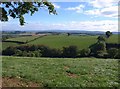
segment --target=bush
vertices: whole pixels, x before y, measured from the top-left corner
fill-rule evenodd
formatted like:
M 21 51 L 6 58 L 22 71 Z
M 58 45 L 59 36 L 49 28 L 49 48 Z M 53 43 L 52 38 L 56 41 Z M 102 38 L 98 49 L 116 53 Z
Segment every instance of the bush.
M 68 57 L 72 58 L 77 57 L 78 53 L 77 47 L 75 46 L 71 46 L 67 47 L 63 47 L 63 55 L 62 53 L 63 57 Z
M 97 51 L 96 56 L 94 57 L 103 58 L 108 58 L 109 57 L 107 52 L 101 51 Z
M 22 56 L 23 54 L 23 52 L 22 51 L 18 49 L 14 55 L 15 56 Z
M 17 51 L 17 49 L 16 48 L 11 46 L 12 47 L 9 47 L 2 51 L 2 55 L 6 55 L 9 56 L 14 55 Z
M 82 57 L 86 57 L 90 56 L 91 49 L 90 51 L 89 47 L 88 49 L 84 49 L 80 51 L 80 56 Z
M 98 42 L 94 44 L 95 45 L 90 46 L 91 52 L 93 56 L 95 56 L 99 53 L 98 52 L 102 51 L 103 52 L 107 51 L 106 50 L 106 43 L 104 42 Z
M 62 55 L 62 54 L 61 50 L 57 49 L 50 49 L 49 52 L 49 56 L 52 57 L 61 57 Z
M 114 58 L 118 56 L 119 56 L 118 53 L 118 49 L 114 48 L 112 48 L 107 51 L 110 58 Z
M 119 59 L 120 59 L 120 50 L 119 48 L 114 58 Z

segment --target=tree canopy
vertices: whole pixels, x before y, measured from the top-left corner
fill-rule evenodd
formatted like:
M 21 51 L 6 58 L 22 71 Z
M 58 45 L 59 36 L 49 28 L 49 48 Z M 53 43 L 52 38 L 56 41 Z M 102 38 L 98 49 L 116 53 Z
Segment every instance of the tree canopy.
M 8 18 L 9 16 L 15 19 L 16 18 L 18 18 L 20 23 L 20 25 L 24 25 L 25 21 L 24 19 L 24 15 L 30 13 L 32 15 L 40 9 L 38 8 L 47 8 L 50 15 L 51 14 L 57 14 L 55 8 L 54 10 L 54 5 L 52 3 L 45 0 L 40 0 L 42 1 L 38 0 L 29 0 L 29 2 L 25 2 L 25 0 L 18 0 L 15 2 L 11 0 L 11 2 L 1 2 L 0 5 L 0 10 L 3 10 L 1 11 L 0 12 L 0 17 L 1 15 L 0 20 L 3 21 L 8 21 Z
M 112 32 L 108 31 L 106 33 L 106 37 L 109 38 L 112 34 Z

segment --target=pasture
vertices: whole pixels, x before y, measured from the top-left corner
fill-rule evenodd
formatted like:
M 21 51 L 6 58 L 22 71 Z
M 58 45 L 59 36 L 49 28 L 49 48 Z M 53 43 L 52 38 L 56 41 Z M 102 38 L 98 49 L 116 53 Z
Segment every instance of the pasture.
M 10 41 L 12 42 L 3 42 L 2 41 L 3 46 L 2 44 L 3 49 L 4 49 L 9 46 L 13 46 L 22 45 L 24 44 L 18 44 L 17 42 L 15 43 L 16 42 L 13 43 L 12 41 L 15 41 L 24 42 L 28 41 L 28 43 L 25 43 L 29 45 L 29 44 L 40 45 L 44 45 L 48 46 L 52 48 L 57 48 L 61 49 L 63 47 L 73 45 L 77 46 L 79 49 L 83 49 L 88 47 L 93 44 L 97 41 L 97 37 L 99 36 L 92 36 L 88 35 L 84 36 L 74 35 L 69 36 L 65 35 L 50 35 L 46 36 L 42 36 L 44 37 L 36 36 L 29 36 L 23 37 L 11 38 L 7 40 Z M 118 35 L 113 35 L 108 39 L 106 40 L 108 44 L 109 43 L 118 43 Z M 38 39 L 35 39 L 36 38 Z
M 40 37 L 36 35 L 32 35 L 34 36 L 26 36 L 20 37 L 10 38 L 6 40 L 8 41 L 12 41 L 23 42 L 27 42 L 28 40 L 28 42 L 35 39 L 36 38 Z
M 74 45 L 78 47 L 80 49 L 86 48 L 90 46 L 90 45 L 95 43 L 96 41 L 97 36 L 74 36 L 60 35 L 48 35 L 50 36 L 46 36 L 42 38 L 40 38 L 36 40 L 29 43 L 27 44 L 32 44 L 36 45 L 40 44 L 48 46 L 52 48 L 60 48 L 72 45 Z
M 13 79 L 18 79 L 25 82 L 32 82 L 37 83 L 38 86 L 43 87 L 118 87 L 118 81 L 119 83 L 118 74 L 118 60 L 110 59 L 105 59 L 87 58 L 37 58 L 13 57 L 6 56 L 2 57 L 2 74 L 4 78 L 10 77 L 8 78 Z M 12 83 L 13 84 L 15 83 L 9 82 L 7 86 L 12 87 Z M 5 85 L 4 83 L 3 85 Z

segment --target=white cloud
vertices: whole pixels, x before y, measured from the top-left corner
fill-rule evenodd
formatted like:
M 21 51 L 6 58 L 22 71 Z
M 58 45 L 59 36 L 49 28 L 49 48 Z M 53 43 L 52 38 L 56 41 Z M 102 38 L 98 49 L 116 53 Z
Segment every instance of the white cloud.
M 78 13 L 82 13 L 83 11 L 83 9 L 85 6 L 81 4 L 79 6 L 73 7 L 69 7 L 65 9 L 67 10 L 76 11 Z
M 26 26 L 22 27 L 16 24 L 10 24 L 4 23 L 2 30 L 10 30 L 8 29 L 13 30 L 78 30 L 93 31 L 108 31 L 106 30 L 113 31 L 118 31 L 118 21 L 104 20 L 100 21 L 74 21 L 63 23 L 45 24 L 39 22 L 37 23 L 32 22 L 34 23 L 25 24 L 25 25 Z
M 60 7 L 58 4 L 54 3 L 52 3 L 55 8 L 59 9 Z
M 92 9 L 94 10 L 89 10 L 85 11 L 85 14 L 90 15 L 100 15 L 101 13 L 99 9 Z
M 103 8 L 112 6 L 118 4 L 119 0 L 90 0 L 89 3 L 94 7 L 99 8 Z
M 75 7 L 71 7 L 65 9 L 68 10 L 74 11 L 78 13 L 84 13 L 82 14 L 92 15 L 96 17 L 100 16 L 105 17 L 110 17 L 117 18 L 118 16 L 118 4 L 119 0 L 88 0 L 87 2 L 89 6 L 90 4 L 93 8 L 90 9 L 92 10 L 87 10 L 83 9 L 85 8 L 85 6 L 81 4 L 81 5 Z M 83 1 L 84 0 L 80 1 L 83 2 Z
M 93 31 L 108 31 L 106 30 L 114 31 L 118 31 L 118 22 L 116 21 L 106 20 L 102 20 L 104 21 L 89 21 L 75 22 L 71 22 L 68 24 L 69 28 L 74 29 L 84 30 Z
M 117 17 L 118 15 L 118 6 L 114 6 L 106 8 L 105 8 L 101 10 L 101 14 L 108 17 Z
M 106 17 L 110 17 L 117 18 L 118 16 L 118 6 L 110 6 L 112 7 L 108 7 L 100 9 L 94 9 L 85 11 L 85 14 L 90 15 L 101 16 Z

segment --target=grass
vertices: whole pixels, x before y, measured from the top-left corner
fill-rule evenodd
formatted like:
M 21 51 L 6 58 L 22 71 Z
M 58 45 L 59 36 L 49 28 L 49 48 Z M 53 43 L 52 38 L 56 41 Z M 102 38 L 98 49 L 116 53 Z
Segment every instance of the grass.
M 97 36 L 74 36 L 60 35 L 56 36 L 58 35 L 48 35 L 50 36 L 46 36 L 42 38 L 40 38 L 27 44 L 36 44 L 34 45 L 39 44 L 40 44 L 48 46 L 52 48 L 61 48 L 65 46 L 75 45 L 80 49 L 86 48 L 90 46 L 92 44 L 96 42 L 96 40 Z
M 40 37 L 38 36 L 34 35 L 36 36 L 25 36 L 21 37 L 11 38 L 7 39 L 7 41 L 15 41 L 24 42 L 34 40 L 34 39 Z
M 107 43 L 119 43 L 120 34 L 119 36 L 117 35 L 112 35 L 107 41 Z
M 1 42 L 3 43 L 0 42 L 2 45 L 2 50 L 3 50 L 10 46 L 17 46 L 21 44 L 10 42 Z
M 93 44 L 97 41 L 97 37 L 99 36 L 80 36 L 74 35 L 76 36 L 71 35 L 73 36 L 61 35 L 47 35 L 49 36 L 45 36 L 37 39 L 33 41 L 26 43 L 29 44 L 40 45 L 44 45 L 48 46 L 52 48 L 58 48 L 60 49 L 65 46 L 76 45 L 79 49 L 83 49 L 88 47 Z M 29 37 L 21 37 L 8 39 L 8 40 L 15 41 L 20 41 L 24 42 L 22 41 L 26 42 L 28 39 L 28 41 L 33 39 L 37 37 L 38 36 L 29 36 L 31 37 L 27 36 Z M 107 43 L 118 43 L 118 35 L 112 35 L 108 40 L 107 38 Z M 7 42 L 3 42 L 3 47 L 2 45 L 3 49 L 4 49 L 9 46 L 12 46 L 21 45 L 17 43 Z
M 87 58 L 34 58 L 16 57 L 6 57 L 4 56 L 2 60 L 2 67 L 3 77 L 19 78 L 25 81 L 31 81 L 39 83 L 37 84 L 42 84 L 42 86 L 47 87 L 117 87 L 118 85 L 118 60 L 110 59 L 105 59 Z

